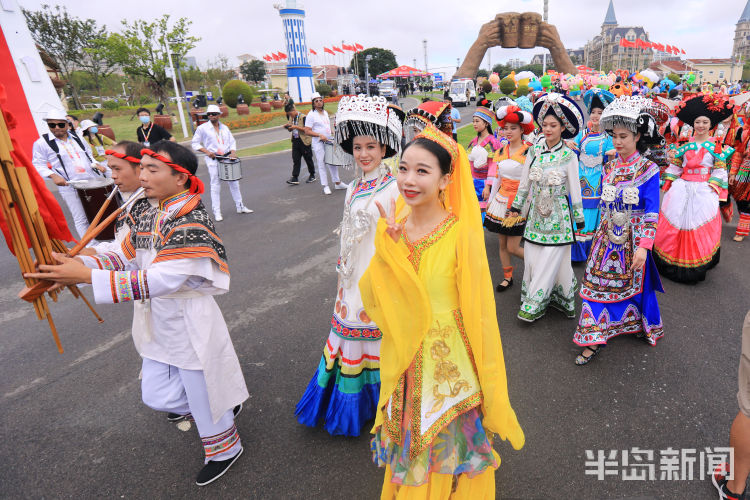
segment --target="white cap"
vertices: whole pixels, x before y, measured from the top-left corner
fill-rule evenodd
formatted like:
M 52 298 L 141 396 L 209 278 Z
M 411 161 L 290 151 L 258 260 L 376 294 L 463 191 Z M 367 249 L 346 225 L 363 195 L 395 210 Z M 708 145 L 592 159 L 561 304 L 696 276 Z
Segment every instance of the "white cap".
M 96 127 L 97 125 L 96 123 L 91 120 L 87 120 L 80 121 L 80 127 L 82 131 L 84 131 L 91 127 Z
M 220 109 L 217 105 L 213 104 L 211 105 L 209 105 L 206 110 L 206 113 L 217 113 L 221 114 L 221 110 Z
M 311 101 L 315 100 L 317 98 L 322 98 L 322 97 L 319 92 L 314 92 L 311 96 Z
M 55 109 L 54 109 L 48 112 L 47 113 L 44 119 L 45 121 L 50 120 L 56 120 L 67 121 L 66 115 L 65 114 L 63 110 Z

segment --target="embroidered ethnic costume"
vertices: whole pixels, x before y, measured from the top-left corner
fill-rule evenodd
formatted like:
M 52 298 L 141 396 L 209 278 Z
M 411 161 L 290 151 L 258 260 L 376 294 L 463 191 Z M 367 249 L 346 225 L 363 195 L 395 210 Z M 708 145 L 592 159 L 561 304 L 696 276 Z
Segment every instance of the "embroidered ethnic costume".
M 656 294 L 663 291 L 650 251 L 643 267 L 634 271 L 630 270 L 635 252 L 639 248 L 651 249 L 655 235 L 659 204 L 659 166 L 636 153 L 624 161 L 619 157 L 606 165 L 603 183 L 607 188 L 606 198 L 601 201 L 602 220 L 593 238 L 591 252 L 587 262 L 579 294 L 583 300 L 578 326 L 573 341 L 580 346 L 603 344 L 616 335 L 631 333 L 643 338 L 652 346 L 664 334 Z
M 92 287 L 97 303 L 134 302 L 132 334 L 135 346 L 142 359 L 142 397 L 145 404 L 158 411 L 192 416 L 204 445 L 205 462 L 230 460 L 242 453 L 242 446 L 234 421 L 233 409 L 247 399 L 248 394 L 244 379 L 226 324 L 213 296 L 229 289 L 229 271 L 224 247 L 198 195 L 184 191 L 152 207 L 148 202 L 140 201 L 134 205 L 127 218 L 130 229 L 119 250 L 81 259 L 92 271 Z
M 495 496 L 494 470 L 499 466 L 499 457 L 492 448 L 494 433 L 507 440 L 517 449 L 524 445 L 524 436 L 510 405 L 492 287 L 483 240 L 480 212 L 465 151 L 443 133 L 429 126 L 419 135 L 435 142 L 448 151 L 453 159 L 452 181 L 446 190 L 445 205 L 449 215 L 428 234 L 417 241 L 410 241 L 405 233 L 397 243 L 387 234 L 385 220 L 380 220 L 375 241 L 376 253 L 360 283 L 363 302 L 368 313 L 381 328 L 381 388 L 372 443 L 374 462 L 386 469 L 381 498 L 428 498 L 474 499 L 479 490 L 487 499 Z M 404 222 L 405 203 L 399 198 L 396 219 Z
M 334 310 L 323 354 L 316 371 L 296 407 L 295 415 L 300 423 L 313 427 L 323 420 L 325 429 L 333 435 L 358 436 L 365 423 L 375 416 L 380 387 L 379 360 L 381 332 L 364 309 L 358 285 L 374 253 L 375 223 L 379 216 L 376 201 L 385 206 L 399 196 L 396 180 L 382 163 L 367 174 L 360 173 L 347 191 L 344 214 L 340 229 L 340 248 L 337 270 L 339 276 Z M 387 105 L 384 98 L 343 97 L 336 116 L 337 138 L 346 152 L 352 153 L 353 138 L 363 135 L 373 137 L 386 146 L 387 156 L 394 156 L 400 148 L 401 116 Z

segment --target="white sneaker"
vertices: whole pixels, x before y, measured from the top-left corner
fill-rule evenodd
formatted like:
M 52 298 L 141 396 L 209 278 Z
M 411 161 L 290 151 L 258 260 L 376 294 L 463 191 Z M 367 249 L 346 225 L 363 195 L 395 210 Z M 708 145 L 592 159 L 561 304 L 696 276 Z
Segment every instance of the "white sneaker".
M 323 193 L 327 195 L 331 195 L 332 193 L 330 188 L 326 184 L 323 189 Z
M 343 182 L 339 182 L 341 183 L 335 184 L 335 189 L 338 190 L 344 190 L 348 189 L 349 185 Z
M 237 207 L 237 213 L 242 214 L 246 214 L 255 212 L 253 210 L 248 208 L 243 205 L 241 205 Z
M 221 213 L 217 213 L 213 215 L 215 216 L 214 217 L 216 222 L 220 222 L 223 221 L 223 217 Z

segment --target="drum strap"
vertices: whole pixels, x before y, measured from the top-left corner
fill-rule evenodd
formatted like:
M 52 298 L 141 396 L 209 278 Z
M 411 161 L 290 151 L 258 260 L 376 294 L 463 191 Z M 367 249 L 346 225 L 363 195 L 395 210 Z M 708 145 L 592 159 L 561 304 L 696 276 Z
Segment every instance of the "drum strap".
M 42 137 L 44 138 L 48 145 L 55 153 L 62 168 L 64 172 L 64 176 L 66 180 L 70 180 L 65 165 L 59 152 L 59 148 L 55 140 L 51 139 L 49 134 L 45 133 Z

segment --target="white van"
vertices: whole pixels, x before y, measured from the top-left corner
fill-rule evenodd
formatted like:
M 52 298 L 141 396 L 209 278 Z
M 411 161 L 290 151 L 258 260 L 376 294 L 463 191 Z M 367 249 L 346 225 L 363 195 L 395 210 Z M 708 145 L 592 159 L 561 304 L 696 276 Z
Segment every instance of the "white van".
M 476 101 L 476 93 L 474 81 L 471 79 L 457 79 L 450 82 L 449 95 L 452 99 L 453 105 L 460 105 L 467 106 L 472 101 Z

